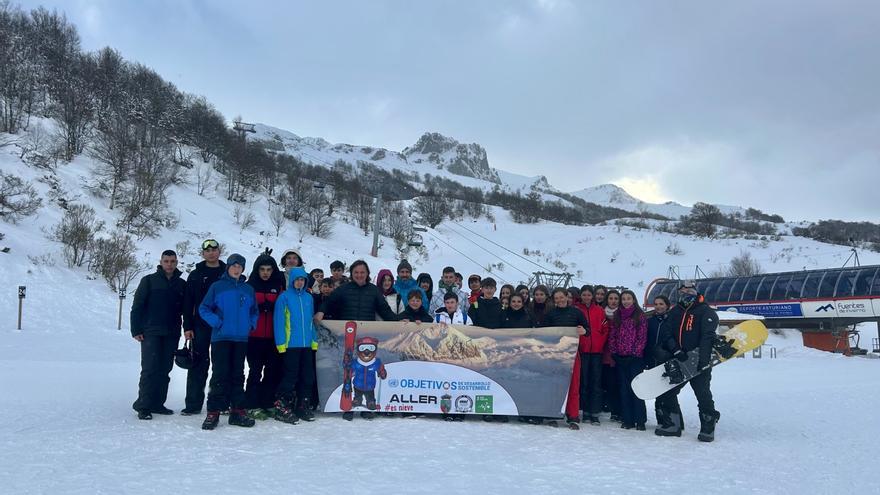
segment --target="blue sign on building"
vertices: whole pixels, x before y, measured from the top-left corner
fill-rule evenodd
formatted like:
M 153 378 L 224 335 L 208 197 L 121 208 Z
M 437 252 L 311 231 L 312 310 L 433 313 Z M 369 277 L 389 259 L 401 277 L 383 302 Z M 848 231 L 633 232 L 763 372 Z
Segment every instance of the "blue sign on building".
M 767 318 L 799 317 L 803 316 L 801 305 L 800 303 L 782 303 L 780 304 L 757 304 L 735 305 L 718 306 L 718 310 L 730 310 L 741 313 L 763 316 Z

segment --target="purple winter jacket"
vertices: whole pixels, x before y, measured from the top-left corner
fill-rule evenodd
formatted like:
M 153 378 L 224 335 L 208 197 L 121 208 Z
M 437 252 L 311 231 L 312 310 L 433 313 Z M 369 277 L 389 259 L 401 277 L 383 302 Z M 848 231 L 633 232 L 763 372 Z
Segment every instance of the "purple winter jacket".
M 635 310 L 635 306 L 628 308 L 621 307 L 618 309 L 620 320 L 619 325 L 615 321 L 611 321 L 611 328 L 608 340 L 609 351 L 614 355 L 627 356 L 643 357 L 644 350 L 647 338 L 647 318 L 642 314 L 636 323 L 633 321 L 632 316 Z

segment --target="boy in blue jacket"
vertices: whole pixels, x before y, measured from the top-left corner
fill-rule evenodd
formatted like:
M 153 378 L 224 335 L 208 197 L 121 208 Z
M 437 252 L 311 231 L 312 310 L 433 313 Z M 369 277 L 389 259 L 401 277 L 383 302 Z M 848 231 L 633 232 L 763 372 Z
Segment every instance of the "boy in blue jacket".
M 295 267 L 289 270 L 289 286 L 276 301 L 274 317 L 274 333 L 277 350 L 282 354 L 284 363 L 284 374 L 276 393 L 276 419 L 295 425 L 298 420 L 313 421 L 314 417 L 311 411 L 309 396 L 315 380 L 314 352 L 312 351 L 317 339 L 313 322 L 314 310 L 314 299 L 306 288 L 308 276 L 303 268 Z
M 244 390 L 244 364 L 247 352 L 247 345 L 249 334 L 256 326 L 259 314 L 253 288 L 245 283 L 246 277 L 242 275 L 246 264 L 245 258 L 239 254 L 231 254 L 227 260 L 225 273 L 211 285 L 199 307 L 199 316 L 212 327 L 211 348 L 212 374 L 207 402 L 208 414 L 201 428 L 212 431 L 218 425 L 220 412 L 228 407 L 230 409 L 229 424 L 244 427 L 252 427 L 255 423 L 253 419 L 248 417 L 244 408 L 245 397 Z

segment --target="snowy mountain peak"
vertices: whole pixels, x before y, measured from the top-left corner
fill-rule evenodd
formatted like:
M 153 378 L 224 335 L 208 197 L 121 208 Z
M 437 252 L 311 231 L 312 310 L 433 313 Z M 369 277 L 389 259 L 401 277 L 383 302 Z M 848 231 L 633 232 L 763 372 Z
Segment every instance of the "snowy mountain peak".
M 601 185 L 590 187 L 574 193 L 574 195 L 586 198 L 587 196 L 593 198 L 595 202 L 599 204 L 620 205 L 638 205 L 642 202 L 629 194 L 626 190 L 621 187 L 614 184 L 601 184 Z
M 489 166 L 486 150 L 480 145 L 476 143 L 465 144 L 436 132 L 425 132 L 414 145 L 403 150 L 403 154 L 410 163 L 426 163 L 435 165 L 439 169 L 444 169 L 453 174 L 476 178 L 499 184 L 502 183 L 497 172 Z

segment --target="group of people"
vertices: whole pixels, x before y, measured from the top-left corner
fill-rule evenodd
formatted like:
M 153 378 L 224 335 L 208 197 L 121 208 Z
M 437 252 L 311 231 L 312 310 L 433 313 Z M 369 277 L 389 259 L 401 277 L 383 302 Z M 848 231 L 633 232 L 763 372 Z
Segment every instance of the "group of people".
M 437 286 L 427 272 L 414 277 L 412 266 L 404 259 L 395 270 L 381 269 L 372 284 L 368 263 L 358 259 L 347 268 L 341 260 L 332 262 L 328 278 L 320 267 L 306 272 L 301 254 L 293 248 L 283 252 L 277 264 L 268 249 L 256 258 L 249 277 L 245 277 L 246 259 L 238 253 L 221 262 L 220 244 L 210 238 L 201 244 L 203 259 L 183 281 L 174 251 L 163 251 L 157 271 L 144 277 L 136 290 L 131 313 L 131 333 L 141 346 L 141 372 L 138 397 L 133 406 L 141 420 L 151 419 L 153 414 L 174 414 L 164 406 L 174 360 L 182 326 L 190 355 L 184 415 L 200 414 L 205 401 L 205 388 L 210 368 L 211 376 L 203 429 L 216 429 L 222 412 L 229 410 L 229 425 L 253 427 L 255 418 L 273 417 L 284 422 L 312 421 L 318 402 L 316 376 L 316 327 L 322 320 L 367 321 L 379 320 L 480 326 L 486 328 L 577 327 L 579 339 L 564 416 L 570 429 L 579 429 L 579 423 L 600 424 L 599 414 L 605 411 L 625 429 L 646 430 L 646 404 L 633 393 L 630 383 L 640 372 L 671 359 L 687 360 L 687 353 L 698 348 L 701 368 L 709 363 L 718 322 L 716 313 L 702 300 L 693 282 L 683 282 L 675 306 L 664 296 L 656 297 L 652 314 L 643 312 L 633 291 L 586 285 L 579 288 L 558 288 L 497 285 L 495 279 L 474 274 L 466 279 L 451 266 L 444 268 Z M 719 413 L 715 410 L 710 387 L 711 369 L 689 381 L 698 401 L 701 427 L 698 439 L 712 442 Z M 678 401 L 679 386 L 656 399 L 657 436 L 680 436 L 685 425 Z M 519 418 L 539 425 L 543 418 Z M 350 421 L 354 414 L 349 411 L 342 416 Z M 448 420 L 461 420 L 461 416 L 449 415 Z M 245 381 L 244 362 L 250 370 Z

